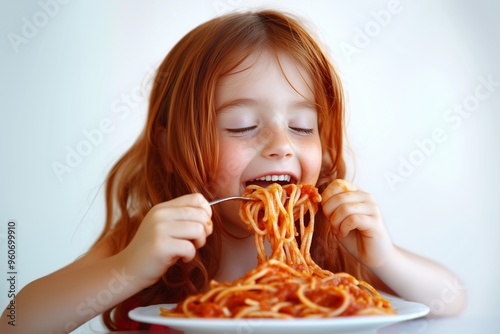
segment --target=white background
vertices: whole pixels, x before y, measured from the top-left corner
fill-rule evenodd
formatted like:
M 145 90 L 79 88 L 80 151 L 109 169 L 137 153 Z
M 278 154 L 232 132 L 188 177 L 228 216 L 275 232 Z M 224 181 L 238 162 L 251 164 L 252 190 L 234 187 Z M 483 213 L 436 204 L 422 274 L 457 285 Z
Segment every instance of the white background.
M 0 305 L 7 305 L 5 240 L 8 220 L 17 220 L 17 291 L 31 281 L 66 265 L 88 249 L 102 227 L 104 216 L 102 183 L 112 164 L 133 142 L 142 129 L 147 107 L 147 97 L 153 72 L 176 41 L 197 25 L 215 16 L 234 9 L 269 7 L 280 8 L 299 15 L 313 27 L 320 41 L 329 52 L 344 81 L 347 99 L 348 131 L 352 153 L 350 157 L 351 177 L 357 185 L 375 196 L 395 243 L 444 264 L 461 278 L 469 293 L 469 305 L 466 313 L 456 320 L 467 333 L 496 314 L 500 285 L 499 255 L 500 213 L 499 169 L 500 93 L 500 27 L 498 19 L 500 6 L 493 1 L 358 1 L 243 1 L 239 0 L 181 1 L 64 1 L 49 0 L 16 2 L 2 0 L 0 11 L 0 236 L 2 240 L 0 260 Z M 465 117 L 450 113 L 457 107 L 473 109 Z M 482 85 L 481 78 L 495 82 L 489 91 Z M 399 181 L 391 184 L 386 177 L 390 174 L 400 176 Z M 440 142 L 429 143 L 435 131 L 440 132 Z M 78 330 L 83 333 L 100 326 L 95 324 Z M 54 165 L 66 165 L 67 169 L 56 172 Z M 481 99 L 473 98 L 476 92 L 482 93 Z

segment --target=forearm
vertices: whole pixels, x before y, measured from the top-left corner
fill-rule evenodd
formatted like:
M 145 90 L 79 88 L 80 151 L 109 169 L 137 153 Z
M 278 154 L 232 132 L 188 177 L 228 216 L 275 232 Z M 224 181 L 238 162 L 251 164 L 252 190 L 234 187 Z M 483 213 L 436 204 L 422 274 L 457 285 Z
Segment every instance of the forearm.
M 133 275 L 129 274 L 118 256 L 113 256 L 82 267 L 72 268 L 71 265 L 45 277 L 39 279 L 29 284 L 20 291 L 15 298 L 16 314 L 16 321 L 15 326 L 8 325 L 4 320 L 0 325 L 1 333 L 67 333 L 111 307 L 138 292 L 143 288 Z M 6 319 L 5 311 L 1 319 Z
M 465 307 L 467 298 L 465 289 L 459 280 L 459 278 L 441 266 L 431 261 L 396 247 L 392 257 L 383 265 L 377 268 L 371 268 L 374 273 L 401 297 L 407 300 L 423 303 L 431 308 L 431 315 L 440 316 L 444 316 L 455 315 L 461 312 Z

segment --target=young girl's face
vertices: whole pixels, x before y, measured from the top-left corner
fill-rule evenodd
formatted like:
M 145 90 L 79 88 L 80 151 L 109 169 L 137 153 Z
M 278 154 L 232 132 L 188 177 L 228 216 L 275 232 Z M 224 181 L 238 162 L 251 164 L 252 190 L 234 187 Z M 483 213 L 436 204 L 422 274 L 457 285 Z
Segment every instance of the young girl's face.
M 322 157 L 321 142 L 319 137 L 317 112 L 313 103 L 314 97 L 312 82 L 306 71 L 290 58 L 283 55 L 279 57 L 279 63 L 274 55 L 264 52 L 250 56 L 231 73 L 219 80 L 216 91 L 216 104 L 220 151 L 219 167 L 214 182 L 215 192 L 218 197 L 241 194 L 247 185 L 254 184 L 265 186 L 274 182 L 283 183 L 302 183 L 316 184 L 320 172 Z M 239 228 L 243 227 L 238 216 L 239 203 L 234 201 L 220 204 L 223 221 Z

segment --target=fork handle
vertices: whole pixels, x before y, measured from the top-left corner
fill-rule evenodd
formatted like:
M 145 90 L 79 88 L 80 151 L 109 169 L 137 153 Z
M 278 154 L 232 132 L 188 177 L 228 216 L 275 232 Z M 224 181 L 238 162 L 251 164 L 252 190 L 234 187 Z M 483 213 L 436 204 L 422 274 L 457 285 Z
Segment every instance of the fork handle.
M 218 203 L 230 200 L 254 200 L 254 199 L 246 197 L 240 196 L 227 196 L 229 197 L 225 197 L 214 200 L 209 202 L 210 207 L 211 206 Z

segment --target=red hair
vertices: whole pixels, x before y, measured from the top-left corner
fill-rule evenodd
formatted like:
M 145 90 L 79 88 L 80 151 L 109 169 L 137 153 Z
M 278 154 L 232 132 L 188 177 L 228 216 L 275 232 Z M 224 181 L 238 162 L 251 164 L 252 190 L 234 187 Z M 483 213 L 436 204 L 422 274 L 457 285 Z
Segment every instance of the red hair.
M 214 196 L 210 185 L 218 168 L 218 137 L 214 98 L 217 81 L 237 66 L 252 53 L 264 50 L 288 55 L 306 70 L 313 82 L 323 154 L 322 168 L 317 186 L 321 189 L 333 179 L 345 177 L 345 165 L 342 152 L 344 133 L 344 103 L 341 82 L 334 68 L 313 38 L 295 18 L 278 12 L 269 10 L 249 13 L 236 13 L 215 18 L 197 27 L 180 40 L 168 54 L 158 69 L 150 97 L 148 119 L 144 130 L 135 143 L 115 165 L 110 172 L 106 186 L 106 202 L 107 210 L 105 227 L 95 245 L 102 241 L 109 243 L 113 255 L 125 248 L 134 236 L 145 215 L 154 205 L 190 193 L 200 193 L 210 200 Z M 160 281 L 103 314 L 104 323 L 110 330 L 119 330 L 119 324 L 126 320 L 131 301 L 143 305 L 178 302 L 190 294 L 200 292 L 217 273 L 220 256 L 220 234 L 222 230 L 222 224 L 214 208 L 214 231 L 203 248 L 199 249 L 194 261 L 187 263 L 180 261 L 170 268 Z M 315 235 L 324 238 L 313 243 L 312 255 L 319 264 L 336 271 L 347 265 L 343 253 L 332 236 L 326 236 L 324 232 L 324 217 L 319 217 Z

